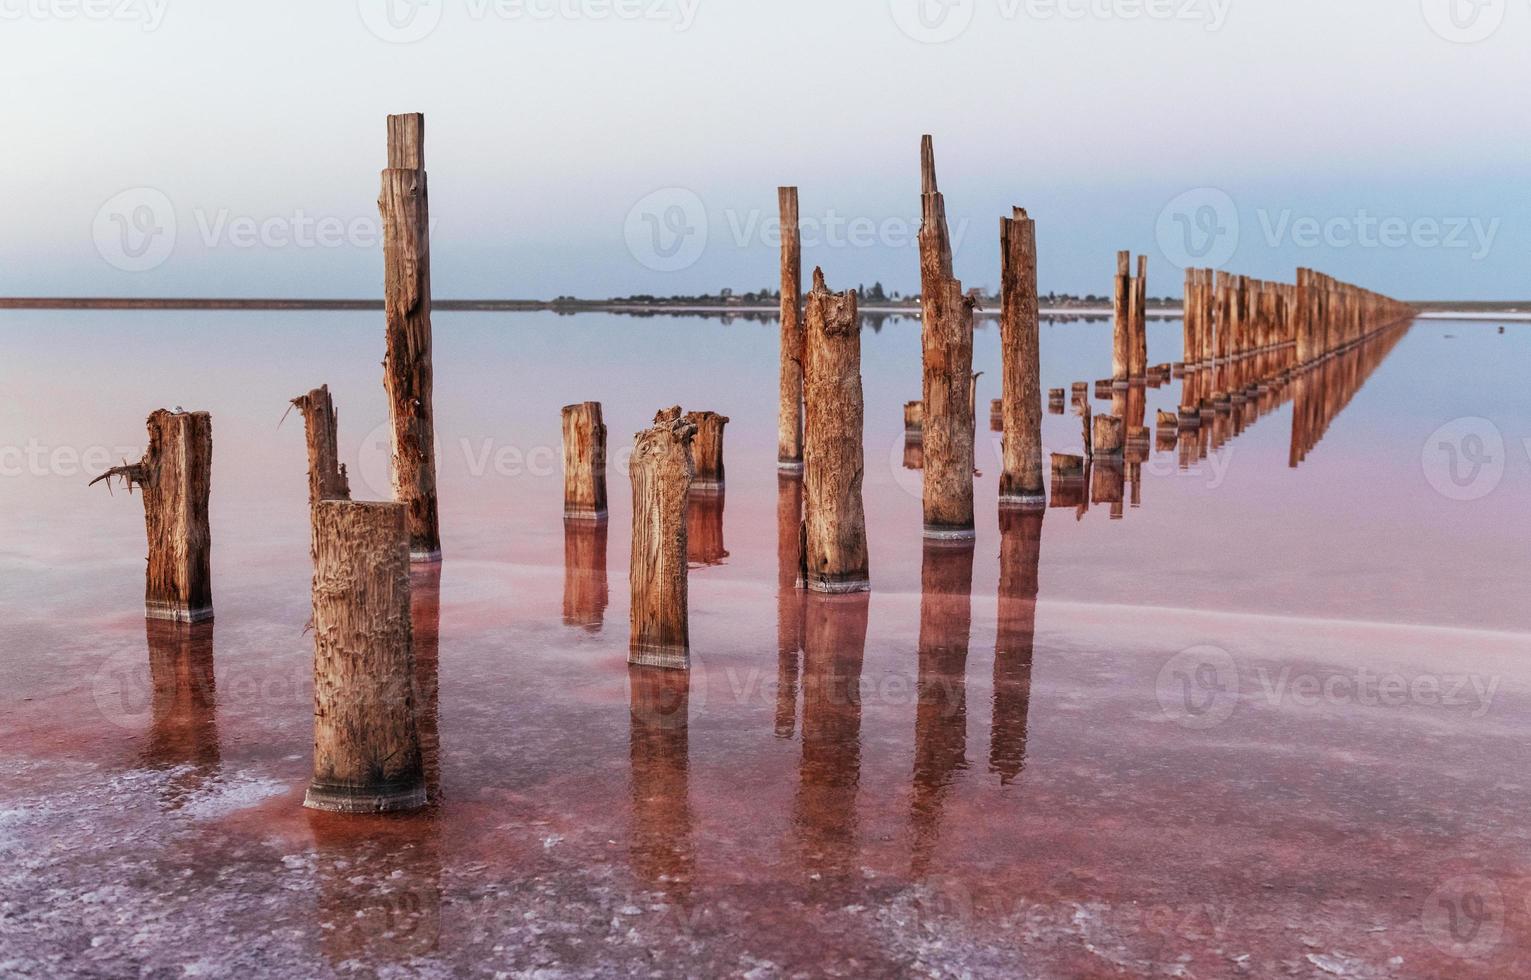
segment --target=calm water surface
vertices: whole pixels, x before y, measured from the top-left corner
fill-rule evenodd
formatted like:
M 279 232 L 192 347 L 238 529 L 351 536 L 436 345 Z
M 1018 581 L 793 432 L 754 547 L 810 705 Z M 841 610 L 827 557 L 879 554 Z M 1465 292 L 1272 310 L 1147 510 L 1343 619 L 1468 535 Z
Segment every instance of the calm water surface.
M 864 334 L 867 505 L 875 592 L 867 599 L 821 600 L 779 588 L 798 487 L 775 474 L 776 324 L 696 318 L 464 314 L 436 316 L 437 415 L 445 565 L 415 577 L 416 652 L 437 806 L 412 818 L 350 820 L 301 810 L 312 745 L 304 438 L 286 400 L 324 382 L 332 387 L 356 497 L 388 495 L 381 324 L 375 314 L 8 313 L 0 324 L 0 658 L 0 973 L 42 975 L 600 973 L 887 975 L 912 971 L 1043 976 L 1525 976 L 1531 965 L 1531 605 L 1525 602 L 1531 327 L 1425 321 L 1235 410 L 1199 441 L 1160 444 L 1120 483 L 1098 473 L 1084 503 L 1002 523 L 995 504 L 1000 452 L 986 406 L 1000 391 L 997 327 L 980 325 L 978 541 L 971 550 L 923 547 L 918 470 L 907 468 L 901 405 L 920 394 L 918 322 L 893 319 Z M 726 498 L 692 510 L 691 677 L 626 669 L 629 500 L 619 452 L 662 406 L 728 414 Z M 141 616 L 144 532 L 138 498 L 86 487 L 92 469 L 141 453 L 148 412 L 177 405 L 214 414 L 214 625 L 198 630 L 146 628 Z M 560 519 L 559 406 L 601 399 L 615 452 L 609 533 L 566 532 Z M 1043 385 L 1054 389 L 1109 374 L 1109 324 L 1045 325 Z M 1043 435 L 1050 451 L 1078 452 L 1079 419 L 1048 414 Z M 1178 357 L 1179 322 L 1150 324 L 1151 362 Z M 1179 405 L 1180 379 L 1144 392 L 1146 418 Z

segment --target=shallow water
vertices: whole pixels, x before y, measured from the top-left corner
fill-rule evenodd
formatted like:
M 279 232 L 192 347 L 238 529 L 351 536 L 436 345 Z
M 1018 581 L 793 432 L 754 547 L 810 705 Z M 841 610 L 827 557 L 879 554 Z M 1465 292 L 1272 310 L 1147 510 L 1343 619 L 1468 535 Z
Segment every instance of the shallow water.
M 435 359 L 445 566 L 415 578 L 418 669 L 438 806 L 413 818 L 347 820 L 300 809 L 312 749 L 307 526 L 301 421 L 281 418 L 290 396 L 329 383 L 357 497 L 388 494 L 381 328 L 375 313 L 9 313 L 1 323 L 1 640 L 7 677 L 0 714 L 0 973 L 421 972 L 793 973 L 1002 972 L 1041 976 L 1519 976 L 1531 969 L 1531 852 L 1528 847 L 1531 609 L 1524 600 L 1531 397 L 1522 381 L 1531 327 L 1425 321 L 1216 421 L 1217 444 L 1157 447 L 1118 490 L 1106 473 L 1094 505 L 999 522 L 997 436 L 986 425 L 1000 374 L 997 328 L 980 321 L 978 540 L 974 549 L 925 549 L 920 538 L 919 471 L 906 468 L 901 405 L 920 394 L 918 322 L 894 319 L 864 334 L 868 514 L 874 594 L 832 601 L 780 590 L 779 528 L 795 525 L 795 484 L 775 474 L 775 324 L 682 317 L 437 314 Z M 626 669 L 629 501 L 619 451 L 662 405 L 728 414 L 728 490 L 721 507 L 693 512 L 690 681 Z M 143 533 L 138 499 L 86 488 L 91 470 L 140 453 L 148 411 L 178 405 L 214 414 L 214 625 L 198 630 L 146 629 L 141 617 Z M 601 399 L 614 452 L 610 533 L 566 532 L 560 519 L 559 406 Z M 1043 327 L 1044 388 L 1108 374 L 1109 324 L 1057 323 Z M 1053 451 L 1079 451 L 1078 418 L 1048 414 L 1043 439 Z M 1179 322 L 1150 323 L 1150 362 L 1177 359 Z M 1180 379 L 1143 393 L 1147 421 L 1181 401 Z

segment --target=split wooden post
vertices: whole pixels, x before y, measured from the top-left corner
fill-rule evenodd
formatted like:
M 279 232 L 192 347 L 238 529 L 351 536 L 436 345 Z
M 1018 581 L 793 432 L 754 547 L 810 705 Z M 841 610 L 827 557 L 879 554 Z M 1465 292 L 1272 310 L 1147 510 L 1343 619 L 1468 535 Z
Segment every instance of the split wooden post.
M 1132 293 L 1130 301 L 1131 316 L 1131 348 L 1129 352 L 1129 373 L 1132 380 L 1146 380 L 1148 365 L 1146 332 L 1147 280 L 1147 256 L 1139 256 L 1137 260 L 1137 274 L 1132 280 Z
M 834 594 L 870 591 L 869 566 L 862 487 L 864 474 L 863 426 L 864 422 L 859 318 L 856 292 L 830 293 L 821 270 L 815 270 L 807 306 L 805 379 L 806 411 L 805 467 L 805 564 L 802 581 L 810 591 Z
M 315 506 L 315 563 L 312 600 L 315 643 L 315 730 L 314 775 L 303 804 L 308 808 L 343 813 L 376 813 L 415 809 L 428 803 L 415 701 L 415 668 L 411 612 L 410 559 L 405 504 L 329 500 Z
M 139 462 L 115 467 L 91 481 L 91 485 L 119 476 L 130 491 L 136 484 L 142 491 L 148 549 L 145 595 L 146 618 L 191 623 L 213 619 L 210 561 L 211 540 L 208 511 L 211 478 L 212 430 L 209 413 L 158 410 L 147 419 L 148 447 Z
M 607 471 L 607 428 L 603 422 L 601 402 L 590 401 L 562 408 L 562 436 L 564 495 L 564 516 L 566 521 L 605 522 L 608 516 Z
M 631 599 L 629 664 L 682 670 L 689 669 L 687 496 L 694 473 L 691 446 L 697 428 L 682 416 L 679 406 L 658 412 L 653 427 L 637 434 L 630 468 L 633 496 L 633 522 L 630 576 Z
M 781 229 L 780 378 L 780 400 L 778 466 L 784 471 L 800 472 L 803 465 L 803 394 L 804 333 L 801 315 L 802 292 L 801 283 L 801 243 L 798 192 L 797 187 L 780 187 L 778 191 Z
M 338 417 L 327 384 L 293 400 L 291 404 L 299 410 L 304 420 L 308 455 L 309 500 L 311 508 L 324 500 L 350 500 L 350 491 L 346 466 L 339 462 L 338 435 Z
M 1115 415 L 1098 415 L 1093 417 L 1093 432 L 1090 452 L 1093 459 L 1099 460 L 1122 459 L 1124 451 L 1124 423 L 1122 417 Z
M 1042 415 L 1035 226 L 1024 209 L 1016 208 L 1012 217 L 1002 219 L 1002 299 L 1001 326 L 1003 399 L 1002 403 L 1004 467 L 1000 482 L 999 499 L 1001 505 L 1045 509 L 1046 499 L 1043 479 L 1041 429 Z
M 724 429 L 730 419 L 715 412 L 690 412 L 685 419 L 697 428 L 692 447 L 695 473 L 691 485 L 692 492 L 711 493 L 720 493 L 725 489 Z
M 1117 257 L 1117 269 L 1114 284 L 1113 320 L 1112 381 L 1117 386 L 1125 386 L 1129 380 L 1132 344 L 1130 338 L 1132 315 L 1131 255 L 1131 251 L 1119 251 Z
M 441 553 L 436 481 L 434 432 L 429 212 L 424 153 L 424 116 L 418 113 L 388 116 L 388 168 L 382 172 L 382 188 L 378 202 L 383 224 L 385 268 L 385 311 L 387 323 L 387 347 L 384 384 L 389 398 L 392 427 L 392 468 L 395 499 L 407 506 L 411 561 L 440 561 Z

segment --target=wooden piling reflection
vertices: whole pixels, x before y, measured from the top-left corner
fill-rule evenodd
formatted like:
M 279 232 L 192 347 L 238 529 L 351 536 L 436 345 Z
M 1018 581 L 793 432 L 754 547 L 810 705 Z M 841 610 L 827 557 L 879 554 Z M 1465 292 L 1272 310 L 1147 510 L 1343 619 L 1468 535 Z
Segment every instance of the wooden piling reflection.
M 598 634 L 604 626 L 604 613 L 609 603 L 609 585 L 607 568 L 608 526 L 606 522 L 566 521 L 564 525 L 564 579 L 562 615 L 564 625 Z
M 783 473 L 778 478 L 777 518 L 778 544 L 777 628 L 778 650 L 778 682 L 774 733 L 779 738 L 791 738 L 795 732 L 804 625 L 804 594 L 800 588 L 803 566 L 802 510 L 803 488 L 801 476 Z
M 185 624 L 149 619 L 146 624 L 150 687 L 150 727 L 141 756 L 144 766 L 167 769 L 190 765 L 204 774 L 222 761 L 216 715 L 217 698 L 214 653 L 214 623 Z
M 926 542 L 923 553 L 919 640 L 913 786 L 911 818 L 914 835 L 913 873 L 922 874 L 928 869 L 939 834 L 944 803 L 953 782 L 968 766 L 966 755 L 966 667 L 971 631 L 971 596 L 975 543 Z
M 1035 639 L 1036 604 L 1039 592 L 1040 545 L 1045 512 L 1002 512 L 1000 518 L 1001 544 L 989 767 L 989 772 L 998 775 L 1002 786 L 1015 782 L 1024 771 L 1028 731 L 1028 718 Z
M 720 491 L 708 491 L 692 491 L 686 506 L 688 563 L 693 568 L 722 565 L 729 556 L 724 543 L 724 524 L 725 494 Z
M 689 721 L 690 673 L 634 665 L 629 667 L 630 709 L 630 752 L 632 827 L 629 849 L 635 873 L 650 884 L 663 884 L 673 897 L 688 897 L 695 870 L 692 811 L 689 796 Z
M 332 972 L 371 976 L 386 975 L 400 963 L 429 960 L 441 952 L 443 904 L 445 893 L 441 828 L 435 820 L 396 822 L 378 820 L 362 821 L 309 811 L 306 826 L 313 840 L 314 878 L 318 881 L 312 914 L 324 959 Z
M 414 566 L 410 578 L 410 608 L 415 666 L 414 705 L 428 804 L 440 805 L 442 775 L 439 715 L 439 665 L 442 568 L 438 563 Z

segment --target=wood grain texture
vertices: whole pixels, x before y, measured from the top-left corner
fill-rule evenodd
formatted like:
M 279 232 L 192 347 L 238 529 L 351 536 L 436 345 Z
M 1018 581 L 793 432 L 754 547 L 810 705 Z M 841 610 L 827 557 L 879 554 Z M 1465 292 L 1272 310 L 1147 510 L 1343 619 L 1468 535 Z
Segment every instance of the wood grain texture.
M 803 461 L 803 388 L 804 338 L 802 318 L 802 291 L 801 242 L 798 191 L 796 187 L 780 187 L 778 193 L 782 240 L 781 245 L 780 358 L 778 464 L 789 471 L 800 470 Z
M 1001 402 L 1004 465 L 1000 481 L 1000 502 L 1002 506 L 1045 507 L 1042 456 L 1042 401 L 1035 228 L 1024 209 L 1016 208 L 1011 218 L 1002 219 L 1001 330 L 1003 396 Z
M 653 427 L 637 434 L 630 469 L 633 497 L 633 523 L 630 574 L 631 601 L 629 663 L 670 669 L 689 669 L 687 500 L 694 471 L 691 448 L 696 426 L 682 417 L 679 406 L 657 413 Z
M 1117 269 L 1114 281 L 1113 320 L 1112 377 L 1115 382 L 1127 382 L 1130 373 L 1131 343 L 1131 274 L 1130 269 L 1131 255 L 1130 251 L 1120 251 L 1117 257 Z
M 409 548 L 404 504 L 321 500 L 315 507 L 316 551 L 312 598 L 315 651 L 314 774 L 304 804 L 308 808 L 346 813 L 379 813 L 419 808 L 428 802 L 416 708 Z
M 726 484 L 724 452 L 724 430 L 730 419 L 714 411 L 690 412 L 685 418 L 696 428 L 692 449 L 695 472 L 691 487 L 693 492 L 721 492 Z
M 590 401 L 564 407 L 561 412 L 564 491 L 564 514 L 566 521 L 604 522 L 608 516 L 607 475 L 607 428 L 603 420 L 601 402 Z

